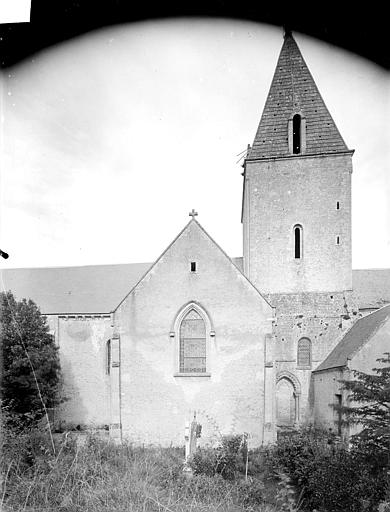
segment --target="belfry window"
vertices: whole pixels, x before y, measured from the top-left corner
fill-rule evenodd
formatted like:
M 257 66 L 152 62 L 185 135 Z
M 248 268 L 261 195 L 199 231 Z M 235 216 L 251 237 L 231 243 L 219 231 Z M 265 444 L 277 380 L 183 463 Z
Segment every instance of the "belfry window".
M 302 338 L 298 341 L 297 356 L 297 365 L 300 367 L 310 367 L 311 365 L 311 343 L 310 339 L 306 338 Z
M 206 372 L 206 328 L 204 320 L 198 312 L 194 309 L 190 309 L 183 319 L 180 326 L 180 373 L 202 373 Z
M 297 154 L 301 153 L 301 117 L 299 114 L 295 114 L 293 118 L 293 154 Z
M 295 225 L 293 230 L 294 234 L 294 255 L 295 259 L 301 259 L 303 256 L 303 250 L 302 252 L 303 244 L 303 233 L 302 226 L 300 225 Z
M 289 118 L 288 123 L 288 139 L 289 153 L 295 155 L 305 153 L 306 149 L 306 118 L 300 114 L 296 113 Z

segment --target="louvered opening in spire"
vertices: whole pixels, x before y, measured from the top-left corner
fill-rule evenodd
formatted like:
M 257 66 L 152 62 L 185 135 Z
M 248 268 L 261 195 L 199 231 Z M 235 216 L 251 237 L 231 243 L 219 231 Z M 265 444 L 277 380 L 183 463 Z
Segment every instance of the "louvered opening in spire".
M 324 102 L 296 43 L 290 32 L 286 32 L 283 45 L 257 132 L 248 159 L 294 156 L 306 154 L 326 154 L 349 151 L 337 128 Z

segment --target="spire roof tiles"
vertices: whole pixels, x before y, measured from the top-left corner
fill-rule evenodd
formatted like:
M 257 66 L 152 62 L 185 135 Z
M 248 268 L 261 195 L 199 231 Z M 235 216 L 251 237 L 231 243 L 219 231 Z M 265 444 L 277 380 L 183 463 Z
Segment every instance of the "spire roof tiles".
M 252 147 L 249 152 L 247 160 L 256 159 L 292 156 L 289 151 L 288 136 L 288 121 L 297 113 L 306 120 L 306 149 L 301 154 L 314 154 L 314 155 L 349 151 L 334 122 L 319 92 L 312 76 L 291 33 L 286 33 L 270 89 L 259 125 Z

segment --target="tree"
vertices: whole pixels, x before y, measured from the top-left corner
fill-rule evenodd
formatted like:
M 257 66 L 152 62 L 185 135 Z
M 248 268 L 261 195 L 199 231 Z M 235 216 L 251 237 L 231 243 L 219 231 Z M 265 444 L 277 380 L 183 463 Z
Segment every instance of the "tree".
M 42 316 L 38 307 L 33 301 L 24 299 L 18 302 L 10 291 L 9 291 L 0 293 L 0 321 L 2 325 L 1 345 L 2 349 L 2 363 L 3 367 L 1 385 L 2 408 L 6 412 L 6 416 L 15 424 L 22 426 L 38 420 L 46 414 L 47 409 L 57 406 L 60 401 L 60 384 L 61 378 L 58 351 L 46 321 L 46 317 Z
M 362 430 L 351 438 L 354 445 L 366 445 L 386 456 L 390 458 L 390 353 L 385 353 L 383 357 L 376 360 L 384 365 L 373 369 L 374 374 L 367 374 L 363 372 L 353 371 L 355 380 L 346 380 L 342 381 L 344 389 L 348 390 L 350 394 L 349 398 L 352 403 L 349 407 L 341 407 L 341 411 L 346 415 L 346 424 L 361 424 Z

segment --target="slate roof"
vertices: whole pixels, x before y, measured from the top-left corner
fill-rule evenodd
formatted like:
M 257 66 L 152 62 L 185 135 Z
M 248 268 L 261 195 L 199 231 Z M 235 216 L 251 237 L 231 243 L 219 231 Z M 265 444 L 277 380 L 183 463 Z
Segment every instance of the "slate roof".
M 288 120 L 293 114 L 297 113 L 306 118 L 306 149 L 305 154 L 322 154 L 349 151 L 334 122 L 319 92 L 311 74 L 292 35 L 286 34 L 264 109 L 254 141 L 246 160 L 290 156 L 288 145 Z
M 18 299 L 30 298 L 38 304 L 43 314 L 99 314 L 112 312 L 147 272 L 154 263 L 133 263 L 129 264 L 34 268 L 0 269 L 0 291 L 11 290 Z M 242 258 L 232 258 L 233 263 L 241 270 Z
M 9 269 L 0 271 L 0 278 L 1 290 L 11 290 L 18 299 L 30 298 L 36 302 L 44 314 L 69 314 L 110 313 L 137 283 L 150 267 L 152 263 L 135 263 L 129 264 L 62 267 L 20 269 Z
M 0 269 L 0 290 L 11 290 L 17 298 L 32 298 L 40 307 L 43 314 L 71 314 L 108 313 L 114 310 L 121 301 L 131 290 L 154 263 L 132 263 L 130 264 L 100 265 L 65 267 Z M 358 301 L 359 309 L 381 307 L 385 303 L 390 303 L 390 269 L 363 269 L 353 271 L 353 285 Z M 243 271 L 243 257 L 231 258 L 239 270 Z
M 390 304 L 357 320 L 340 341 L 328 356 L 314 371 L 317 372 L 334 368 L 343 367 L 347 365 L 347 360 L 352 358 L 366 342 L 368 342 L 383 324 L 390 319 Z
M 388 269 L 363 269 L 353 270 L 353 288 L 360 309 L 374 309 L 380 307 L 390 302 L 390 268 Z

